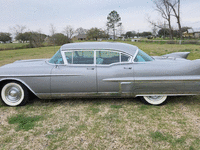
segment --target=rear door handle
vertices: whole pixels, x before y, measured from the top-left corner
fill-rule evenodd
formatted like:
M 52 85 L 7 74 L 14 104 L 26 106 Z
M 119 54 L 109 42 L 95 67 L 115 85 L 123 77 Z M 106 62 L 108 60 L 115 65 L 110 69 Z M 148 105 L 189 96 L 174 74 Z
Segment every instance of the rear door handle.
M 132 69 L 132 67 L 124 67 L 124 69 Z
M 94 70 L 94 68 L 87 68 L 87 70 Z

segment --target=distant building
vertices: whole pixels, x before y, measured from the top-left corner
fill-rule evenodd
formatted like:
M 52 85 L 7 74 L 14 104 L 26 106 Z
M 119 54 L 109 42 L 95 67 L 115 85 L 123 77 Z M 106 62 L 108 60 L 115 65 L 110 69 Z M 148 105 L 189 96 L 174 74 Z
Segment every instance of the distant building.
M 71 39 L 74 41 L 79 40 L 87 40 L 87 35 L 85 34 L 79 34 L 75 36 Z
M 187 31 L 183 33 L 183 37 L 190 38 L 200 38 L 200 29 L 196 30 L 198 29 L 188 29 Z

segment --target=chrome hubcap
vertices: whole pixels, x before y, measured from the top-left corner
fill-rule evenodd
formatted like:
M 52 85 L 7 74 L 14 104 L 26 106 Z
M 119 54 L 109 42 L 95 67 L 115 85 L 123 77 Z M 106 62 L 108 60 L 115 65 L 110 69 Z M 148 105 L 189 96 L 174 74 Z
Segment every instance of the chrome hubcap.
M 152 101 L 158 101 L 162 99 L 164 97 L 162 96 L 148 96 L 148 99 Z
M 15 103 L 19 101 L 21 99 L 22 95 L 20 88 L 16 86 L 11 86 L 7 88 L 5 92 L 5 96 L 7 100 L 13 103 Z

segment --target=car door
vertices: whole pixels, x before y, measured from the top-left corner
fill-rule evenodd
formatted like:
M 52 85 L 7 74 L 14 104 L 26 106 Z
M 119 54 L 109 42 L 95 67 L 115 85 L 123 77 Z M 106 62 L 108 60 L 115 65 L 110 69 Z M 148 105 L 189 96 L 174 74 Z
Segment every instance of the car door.
M 104 92 L 115 93 L 120 91 L 120 90 L 124 91 L 122 90 L 124 89 L 120 89 L 121 83 L 117 82 L 104 81 L 104 79 L 119 78 L 133 77 L 133 62 L 132 64 L 131 59 L 132 58 L 130 55 L 122 53 L 117 51 L 105 50 L 98 50 L 97 52 L 96 50 L 96 55 L 97 73 L 97 77 L 98 93 Z M 130 84 L 127 82 L 122 82 L 122 84 Z
M 96 67 L 94 63 L 94 51 L 80 50 L 75 50 L 71 51 L 66 51 L 62 52 L 62 56 L 67 58 L 62 60 L 64 60 L 65 64 L 63 65 L 58 65 L 53 68 L 51 76 L 51 91 L 52 95 L 59 94 L 59 93 L 64 95 L 66 92 L 66 94 L 73 93 L 84 93 L 97 92 L 96 75 Z

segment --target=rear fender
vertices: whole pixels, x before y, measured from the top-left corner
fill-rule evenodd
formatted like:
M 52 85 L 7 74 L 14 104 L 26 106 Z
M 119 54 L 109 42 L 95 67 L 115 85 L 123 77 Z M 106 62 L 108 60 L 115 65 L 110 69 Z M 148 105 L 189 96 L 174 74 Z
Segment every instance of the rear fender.
M 187 58 L 190 53 L 191 52 L 174 52 L 176 53 L 172 53 L 168 54 L 162 56 L 164 57 L 168 57 L 181 58 L 187 59 Z

